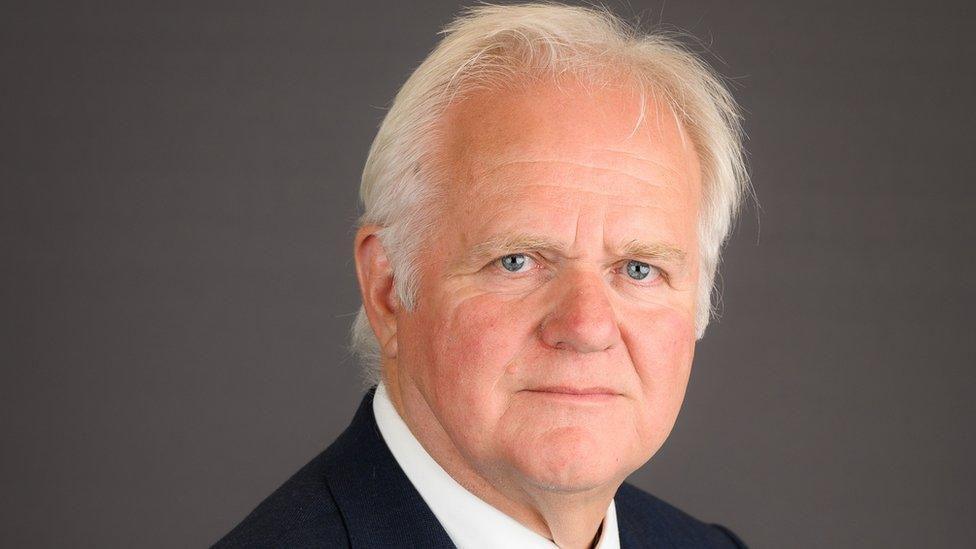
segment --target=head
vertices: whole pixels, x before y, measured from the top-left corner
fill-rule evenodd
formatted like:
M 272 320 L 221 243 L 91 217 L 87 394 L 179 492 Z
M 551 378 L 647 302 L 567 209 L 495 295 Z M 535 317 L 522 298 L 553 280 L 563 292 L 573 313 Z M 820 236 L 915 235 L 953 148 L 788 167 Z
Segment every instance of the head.
M 669 434 L 683 399 L 696 343 L 711 317 L 711 294 L 721 248 L 746 185 L 737 112 L 728 92 L 707 66 L 667 36 L 639 34 L 605 11 L 547 4 L 472 7 L 444 31 L 446 37 L 403 86 L 375 138 L 364 172 L 361 194 L 366 209 L 356 241 L 356 257 L 364 304 L 354 328 L 354 342 L 374 373 L 387 381 L 401 414 L 436 459 L 448 453 L 491 483 L 555 490 L 579 490 L 617 483 L 652 456 Z

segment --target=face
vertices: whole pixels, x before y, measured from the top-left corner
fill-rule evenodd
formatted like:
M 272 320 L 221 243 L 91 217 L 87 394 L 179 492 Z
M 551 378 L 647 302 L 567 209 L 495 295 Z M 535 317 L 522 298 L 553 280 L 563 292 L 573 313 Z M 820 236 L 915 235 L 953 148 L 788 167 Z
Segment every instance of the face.
M 446 134 L 440 157 L 453 179 L 437 209 L 434 232 L 418 262 L 422 281 L 415 309 L 396 313 L 397 355 L 393 367 L 404 416 L 435 459 L 453 453 L 460 464 L 493 484 L 570 491 L 615 485 L 655 454 L 671 430 L 684 395 L 694 354 L 696 289 L 698 279 L 697 222 L 700 187 L 699 165 L 691 144 L 669 110 L 648 102 L 645 123 L 632 135 L 639 108 L 635 94 L 624 90 L 587 91 L 577 86 L 556 88 L 540 85 L 516 94 L 482 92 L 452 107 L 444 118 Z

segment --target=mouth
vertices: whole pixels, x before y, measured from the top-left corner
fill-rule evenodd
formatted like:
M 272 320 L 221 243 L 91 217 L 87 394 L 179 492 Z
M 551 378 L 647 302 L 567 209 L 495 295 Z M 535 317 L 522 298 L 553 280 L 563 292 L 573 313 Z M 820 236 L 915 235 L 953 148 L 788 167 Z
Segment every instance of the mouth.
M 587 402 L 604 402 L 620 396 L 618 392 L 606 387 L 592 387 L 582 388 L 563 386 L 551 386 L 524 390 L 526 392 L 540 397 L 572 401 Z

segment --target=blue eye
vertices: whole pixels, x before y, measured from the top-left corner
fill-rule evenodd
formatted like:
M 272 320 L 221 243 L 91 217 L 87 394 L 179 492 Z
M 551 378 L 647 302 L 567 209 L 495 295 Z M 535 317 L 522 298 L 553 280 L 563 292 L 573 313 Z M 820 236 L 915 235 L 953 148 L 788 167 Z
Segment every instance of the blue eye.
M 638 261 L 632 260 L 627 263 L 626 269 L 628 276 L 636 280 L 644 280 L 650 273 L 653 268 L 649 264 Z
M 526 256 L 523 254 L 511 254 L 504 256 L 499 260 L 501 264 L 507 271 L 514 272 L 520 271 L 526 263 Z

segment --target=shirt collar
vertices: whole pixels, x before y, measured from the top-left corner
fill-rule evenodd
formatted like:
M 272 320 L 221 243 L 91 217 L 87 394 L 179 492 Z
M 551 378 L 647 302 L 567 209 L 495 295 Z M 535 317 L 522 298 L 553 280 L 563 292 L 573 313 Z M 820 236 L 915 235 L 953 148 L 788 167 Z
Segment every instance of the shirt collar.
M 474 495 L 454 480 L 427 452 L 411 432 L 392 404 L 383 383 L 379 383 L 373 401 L 374 416 L 381 435 L 398 463 L 452 540 L 460 549 L 475 549 L 501 547 L 516 547 L 532 549 L 554 549 L 556 545 Z M 610 501 L 606 514 L 600 538 L 597 549 L 619 549 L 620 545 L 614 500 Z

